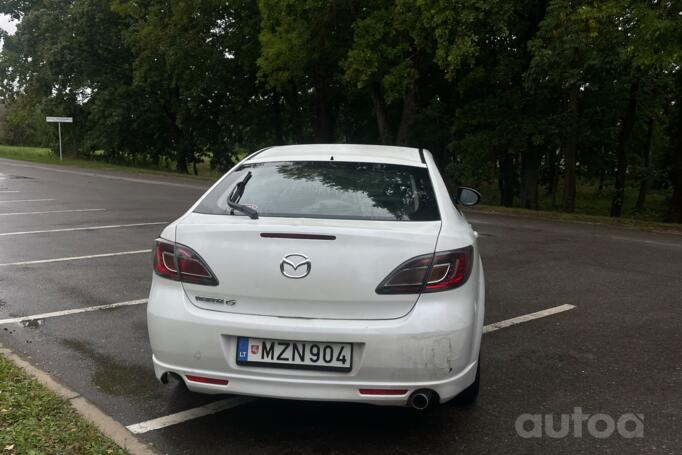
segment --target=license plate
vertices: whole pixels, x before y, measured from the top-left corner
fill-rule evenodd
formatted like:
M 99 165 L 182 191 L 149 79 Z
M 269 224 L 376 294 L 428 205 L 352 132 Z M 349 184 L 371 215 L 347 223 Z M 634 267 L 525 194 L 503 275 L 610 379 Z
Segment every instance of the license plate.
M 275 340 L 239 337 L 237 345 L 237 364 L 245 366 L 263 366 L 285 368 L 316 370 L 328 370 L 350 372 L 352 367 L 352 343 L 336 343 Z

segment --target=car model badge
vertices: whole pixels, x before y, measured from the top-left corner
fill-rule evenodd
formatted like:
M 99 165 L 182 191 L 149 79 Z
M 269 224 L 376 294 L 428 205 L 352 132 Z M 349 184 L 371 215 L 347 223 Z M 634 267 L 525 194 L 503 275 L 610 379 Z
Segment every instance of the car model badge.
M 307 277 L 311 270 L 311 262 L 308 257 L 302 254 L 295 253 L 284 256 L 280 264 L 280 271 L 286 278 L 299 279 Z

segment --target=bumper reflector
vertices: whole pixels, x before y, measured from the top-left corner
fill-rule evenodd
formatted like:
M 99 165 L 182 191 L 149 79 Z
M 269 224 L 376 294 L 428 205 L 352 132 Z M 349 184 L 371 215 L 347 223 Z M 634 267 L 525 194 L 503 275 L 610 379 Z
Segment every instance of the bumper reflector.
M 190 375 L 186 375 L 186 377 L 189 381 L 203 383 L 221 385 L 227 385 L 229 381 L 224 379 L 209 378 L 197 376 Z
M 404 395 L 409 391 L 406 389 L 359 389 L 359 393 L 362 395 Z

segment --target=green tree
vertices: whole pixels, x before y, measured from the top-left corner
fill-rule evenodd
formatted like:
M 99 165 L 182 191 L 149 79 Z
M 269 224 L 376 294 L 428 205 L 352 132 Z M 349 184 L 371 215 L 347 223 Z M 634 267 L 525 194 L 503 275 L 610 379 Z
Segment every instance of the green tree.
M 2 34 L 3 46 L 0 56 L 0 101 L 3 106 L 3 140 L 15 143 L 54 146 L 56 129 L 44 122 L 44 115 L 73 115 L 77 122 L 65 131 L 67 150 L 120 162 L 173 163 L 180 172 L 188 172 L 208 158 L 214 168 L 226 169 L 247 152 L 267 145 L 306 142 L 358 142 L 422 146 L 431 149 L 449 184 L 498 181 L 500 204 L 539 208 L 541 186 L 547 188 L 551 206 L 557 205 L 559 181 L 563 178 L 563 210 L 574 211 L 577 185 L 595 184 L 597 193 L 614 184 L 610 213 L 618 217 L 634 205 L 636 214 L 646 215 L 647 192 L 654 189 L 670 192 L 668 219 L 682 222 L 682 139 L 680 134 L 682 20 L 679 1 L 619 0 L 489 0 L 379 0 L 369 3 L 356 0 L 258 0 L 196 0 L 4 0 L 0 12 L 21 20 L 16 35 Z
M 312 139 L 317 142 L 333 142 L 336 138 L 336 121 L 344 99 L 339 63 L 349 47 L 352 12 L 357 2 L 349 0 L 330 2 L 320 0 L 303 2 L 292 0 L 260 0 L 261 28 L 259 37 L 262 49 L 258 62 L 260 78 L 264 81 L 267 87 L 282 95 L 291 115 L 298 115 L 305 111 L 311 119 Z M 297 135 L 301 138 L 303 125 L 299 122 Z
M 419 100 L 419 87 L 434 62 L 442 72 L 441 76 L 447 80 L 453 80 L 463 65 L 470 64 L 479 50 L 479 31 L 498 23 L 499 18 L 508 14 L 507 2 L 490 1 L 398 0 L 394 1 L 377 1 L 359 10 L 353 26 L 353 43 L 343 64 L 346 80 L 356 88 L 366 90 L 371 98 L 378 128 L 382 142 L 386 144 L 415 145 L 414 125 L 418 122 L 420 105 L 425 105 L 427 100 Z
M 657 98 L 663 100 L 662 110 L 666 115 L 660 121 L 667 122 L 671 141 L 666 160 L 669 180 L 673 189 L 666 220 L 674 222 L 682 222 L 682 107 L 682 31 L 682 2 L 676 0 L 669 2 L 635 2 L 633 8 L 637 23 L 636 41 L 630 52 L 633 64 L 644 71 L 649 80 L 658 85 L 660 90 L 668 95 Z
M 564 210 L 572 212 L 575 208 L 577 169 L 581 158 L 578 154 L 579 145 L 583 135 L 580 127 L 581 105 L 591 86 L 603 87 L 618 74 L 620 61 L 619 48 L 624 32 L 619 29 L 617 20 L 619 11 L 614 2 L 595 2 L 579 0 L 553 0 L 548 3 L 547 13 L 540 25 L 538 34 L 529 44 L 533 57 L 527 77 L 530 84 L 535 87 L 543 87 L 557 90 L 563 94 L 563 131 L 561 131 L 561 148 L 565 170 L 563 206 Z

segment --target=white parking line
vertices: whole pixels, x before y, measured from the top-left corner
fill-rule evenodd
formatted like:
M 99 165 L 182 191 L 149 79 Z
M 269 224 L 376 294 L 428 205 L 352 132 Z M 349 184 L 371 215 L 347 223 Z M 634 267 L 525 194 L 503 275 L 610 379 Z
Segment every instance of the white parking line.
M 47 198 L 49 199 L 35 199 L 15 200 L 0 200 L 0 203 L 15 203 L 34 202 L 55 201 L 55 199 Z
M 135 424 L 125 427 L 135 434 L 140 434 L 174 425 L 205 416 L 217 413 L 244 404 L 254 401 L 256 398 L 239 396 L 217 401 L 206 405 Z M 574 305 L 567 304 L 498 322 L 484 326 L 483 333 L 489 333 L 507 327 L 574 309 Z
M 46 214 L 61 213 L 85 212 L 91 212 L 104 211 L 107 209 L 101 208 L 96 209 L 77 209 L 63 210 L 47 211 L 25 212 L 1 213 L 0 212 L 0 216 L 24 215 Z
M 11 266 L 16 266 L 38 264 L 79 260 L 98 258 L 129 255 L 150 253 L 152 249 L 147 249 L 141 250 L 120 252 L 91 255 L 84 256 L 68 257 L 49 259 L 17 262 L 0 264 L 0 267 Z
M 567 311 L 575 308 L 575 305 L 565 304 L 559 306 L 543 310 L 533 313 L 512 318 L 494 323 L 484 326 L 483 331 L 485 333 L 489 333 L 497 330 L 515 325 L 548 316 Z
M 162 225 L 170 223 L 165 221 L 163 222 L 152 222 L 138 223 L 114 225 L 90 226 L 71 228 L 66 228 L 45 230 L 23 231 L 0 233 L 0 236 L 9 236 L 22 235 L 46 233 L 63 232 L 82 231 L 123 228 L 143 226 Z
M 125 427 L 134 434 L 139 434 L 163 428 L 201 417 L 214 414 L 222 411 L 254 401 L 256 398 L 240 396 L 237 396 L 217 401 L 198 407 L 139 423 Z
M 148 299 L 139 299 L 130 301 L 89 307 L 58 311 L 53 312 L 20 317 L 4 319 L 0 320 L 0 325 L 19 323 L 27 321 L 51 318 L 96 311 L 143 304 L 147 302 Z

